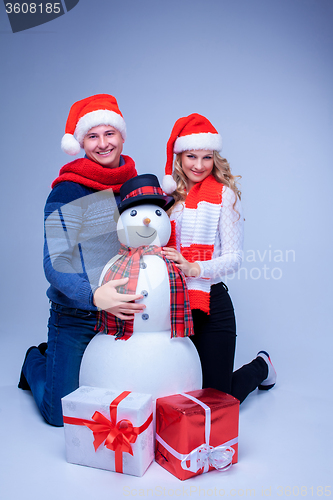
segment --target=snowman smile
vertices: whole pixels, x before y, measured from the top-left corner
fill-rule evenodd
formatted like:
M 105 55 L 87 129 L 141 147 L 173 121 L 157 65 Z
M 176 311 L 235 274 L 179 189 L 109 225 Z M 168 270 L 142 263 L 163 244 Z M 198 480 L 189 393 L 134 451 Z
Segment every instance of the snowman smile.
M 150 235 L 146 236 L 145 236 L 141 234 L 136 231 L 136 234 L 141 237 L 144 238 L 149 238 L 153 236 L 156 232 L 156 230 L 154 230 Z

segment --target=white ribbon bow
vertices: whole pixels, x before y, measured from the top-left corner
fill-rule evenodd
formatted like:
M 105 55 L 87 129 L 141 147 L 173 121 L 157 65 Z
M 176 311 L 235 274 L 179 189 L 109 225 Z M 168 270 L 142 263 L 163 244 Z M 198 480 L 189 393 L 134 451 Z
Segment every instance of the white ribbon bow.
M 232 465 L 232 459 L 235 452 L 233 448 L 229 446 L 220 445 L 215 448 L 207 444 L 203 444 L 192 451 L 181 461 L 181 467 L 185 470 L 196 472 L 202 468 L 204 468 L 204 472 L 208 471 L 210 466 L 212 466 L 219 471 L 226 470 Z M 187 461 L 190 461 L 190 467 L 187 466 Z

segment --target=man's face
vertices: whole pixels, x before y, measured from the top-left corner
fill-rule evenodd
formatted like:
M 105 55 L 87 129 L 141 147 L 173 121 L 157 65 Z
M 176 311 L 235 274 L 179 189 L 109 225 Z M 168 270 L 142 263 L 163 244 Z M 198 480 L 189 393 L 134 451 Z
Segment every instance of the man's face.
M 100 125 L 90 129 L 84 138 L 83 145 L 86 155 L 89 159 L 107 168 L 115 168 L 119 167 L 120 157 L 123 147 L 124 140 L 118 130 L 111 126 L 107 125 Z

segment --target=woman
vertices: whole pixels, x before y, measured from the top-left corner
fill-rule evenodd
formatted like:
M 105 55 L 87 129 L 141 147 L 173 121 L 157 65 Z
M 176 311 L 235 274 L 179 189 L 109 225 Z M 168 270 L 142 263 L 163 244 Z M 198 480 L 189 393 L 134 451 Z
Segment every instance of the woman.
M 98 281 L 101 271 L 108 260 L 117 253 L 119 247 L 113 214 L 119 200 L 119 189 L 125 181 L 137 175 L 134 162 L 130 157 L 121 154 L 126 136 L 126 125 L 115 98 L 106 94 L 98 94 L 76 102 L 70 110 L 61 147 L 66 153 L 76 155 L 83 147 L 86 157 L 72 161 L 64 166 L 55 180 L 45 206 L 45 227 L 44 268 L 46 277 L 50 284 L 47 294 L 51 304 L 48 326 L 48 342 L 28 349 L 23 365 L 19 384 L 19 388 L 31 390 L 40 411 L 47 422 L 56 426 L 63 426 L 61 403 L 61 398 L 78 387 L 80 362 L 85 348 L 94 335 L 97 308 L 108 310 L 121 319 L 133 319 L 135 313 L 141 312 L 145 306 L 131 302 L 143 297 L 139 295 L 126 295 L 117 293 L 116 286 L 126 284 L 128 279 L 112 281 L 98 288 Z
M 163 249 L 165 256 L 174 261 L 187 277 L 195 334 L 192 338 L 200 356 L 203 372 L 203 386 L 215 388 L 233 395 L 242 402 L 250 392 L 256 388 L 268 390 L 275 385 L 276 374 L 268 354 L 261 350 L 252 362 L 233 372 L 236 337 L 235 317 L 232 303 L 226 286 L 222 281 L 224 277 L 238 270 L 242 261 L 243 221 L 239 191 L 236 185 L 236 177 L 232 175 L 227 161 L 219 155 L 222 145 L 221 137 L 211 123 L 203 116 L 196 114 L 177 119 L 167 145 L 166 175 L 163 181 L 164 192 L 172 193 L 176 200 L 170 215 L 173 227 L 173 233 L 167 247 Z M 172 172 L 173 154 L 177 154 Z

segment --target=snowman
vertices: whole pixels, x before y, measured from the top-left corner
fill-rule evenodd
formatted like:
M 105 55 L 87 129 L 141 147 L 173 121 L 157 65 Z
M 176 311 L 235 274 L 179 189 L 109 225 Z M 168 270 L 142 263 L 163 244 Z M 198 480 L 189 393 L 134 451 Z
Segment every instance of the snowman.
M 129 284 L 134 273 L 135 278 L 133 290 L 129 292 L 144 295 L 142 300 L 146 307 L 143 312 L 136 314 L 134 321 L 123 321 L 104 311 L 100 312 L 100 322 L 103 333 L 98 333 L 89 343 L 83 356 L 80 371 L 80 385 L 110 388 L 120 391 L 131 391 L 152 394 L 153 399 L 181 392 L 196 390 L 202 388 L 202 376 L 200 360 L 194 345 L 187 335 L 193 333 L 191 315 L 188 321 L 185 311 L 190 312 L 187 292 L 184 277 L 174 264 L 161 256 L 160 249 L 167 244 L 171 233 L 171 224 L 166 211 L 174 202 L 173 198 L 164 194 L 155 175 L 145 173 L 127 181 L 120 190 L 119 218 L 117 224 L 117 232 L 122 250 L 105 266 L 100 279 L 100 283 L 129 275 Z M 171 312 L 177 310 L 177 321 Z M 176 287 L 177 294 L 171 293 Z

